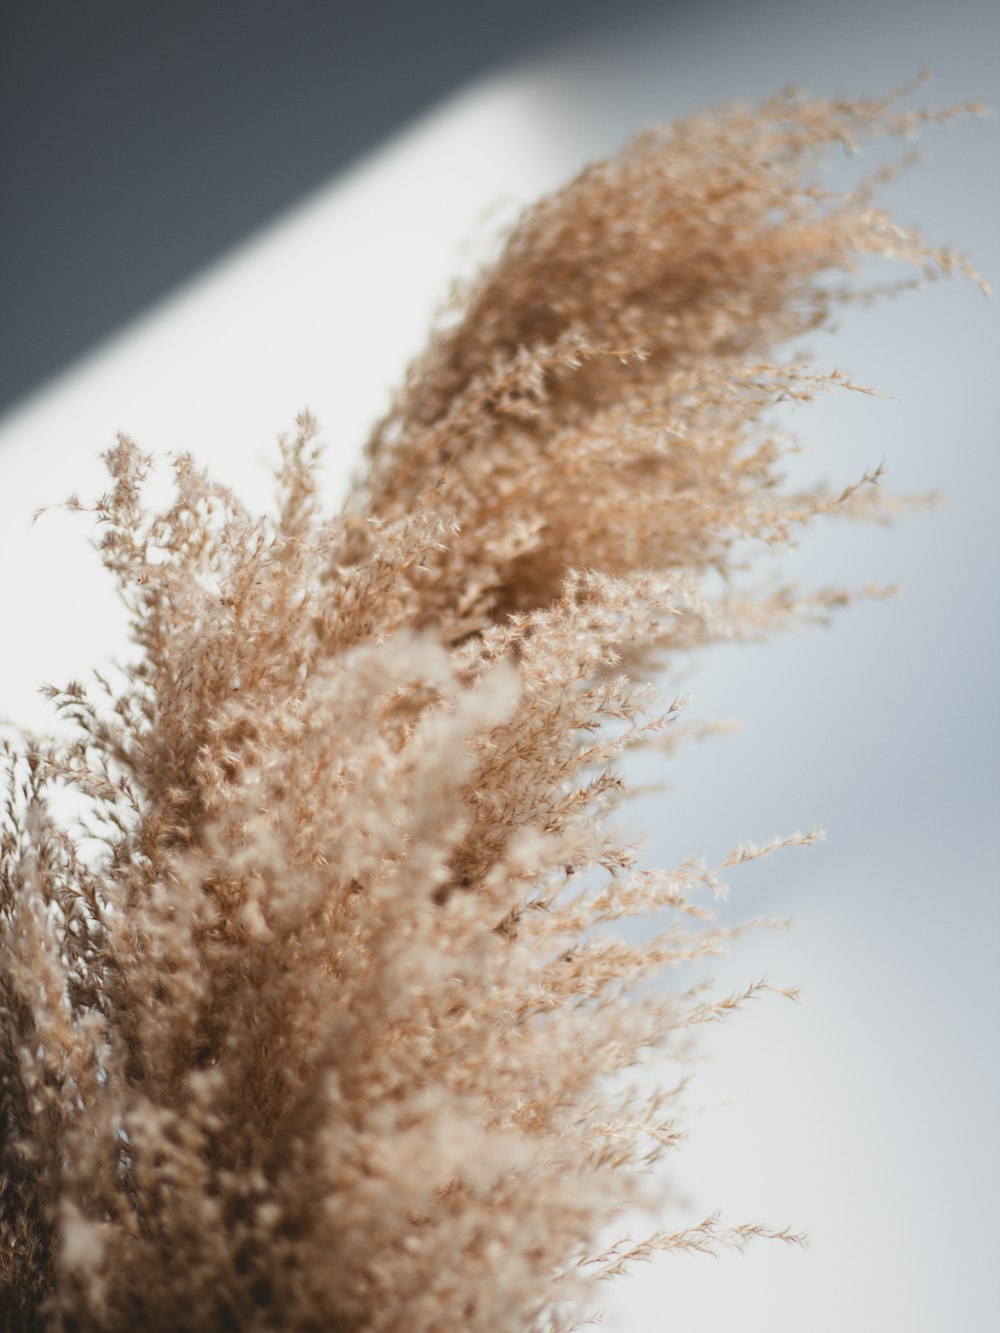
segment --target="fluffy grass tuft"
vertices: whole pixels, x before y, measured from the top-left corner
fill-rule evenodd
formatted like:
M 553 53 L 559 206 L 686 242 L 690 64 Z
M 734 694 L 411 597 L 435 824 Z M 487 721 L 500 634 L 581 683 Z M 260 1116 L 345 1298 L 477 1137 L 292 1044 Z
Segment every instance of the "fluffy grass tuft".
M 713 641 L 823 618 L 846 598 L 842 590 L 752 592 L 741 574 L 763 547 L 788 543 L 817 514 L 883 516 L 893 509 L 871 472 L 848 486 L 792 491 L 784 482 L 774 405 L 856 384 L 797 362 L 797 341 L 863 293 L 856 273 L 866 257 L 891 256 L 925 276 L 967 267 L 891 221 L 874 201 L 883 173 L 838 196 L 818 184 L 825 156 L 873 135 L 909 137 L 936 114 L 897 111 L 897 101 L 815 101 L 789 93 L 755 108 L 732 106 L 647 133 L 528 211 L 493 264 L 458 293 L 368 444 L 363 468 L 341 513 L 326 516 L 318 493 L 316 427 L 307 415 L 282 445 L 276 512 L 261 518 L 181 457 L 169 507 L 151 512 L 143 501 L 150 461 L 125 437 L 106 455 L 112 486 L 91 508 L 105 565 L 129 609 L 134 655 L 114 676 L 52 692 L 73 739 L 9 738 L 0 876 L 0 1324 L 8 1330 L 510 1331 L 573 1328 L 595 1301 L 595 1284 L 658 1250 L 715 1250 L 789 1232 L 706 1221 L 598 1251 L 600 1235 L 643 1195 L 645 1171 L 678 1141 L 677 1090 L 636 1091 L 626 1077 L 648 1050 L 676 1050 L 694 1025 L 722 1018 L 763 988 L 724 998 L 651 980 L 726 946 L 710 912 L 716 873 L 697 864 L 646 870 L 613 827 L 624 752 L 668 735 L 676 710 L 659 692 L 684 654 Z M 647 916 L 659 924 L 640 944 L 616 923 Z M 740 845 L 718 871 L 773 850 Z M 55 817 L 64 789 L 75 791 L 77 815 Z

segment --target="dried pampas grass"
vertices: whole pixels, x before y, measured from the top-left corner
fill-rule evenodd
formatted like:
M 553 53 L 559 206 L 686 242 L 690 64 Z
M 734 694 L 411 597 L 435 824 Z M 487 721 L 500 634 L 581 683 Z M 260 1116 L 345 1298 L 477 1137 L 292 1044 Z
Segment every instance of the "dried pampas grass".
M 93 507 L 103 558 L 130 611 L 134 656 L 112 676 L 52 693 L 76 739 L 9 738 L 0 875 L 0 1324 L 13 1330 L 515 1330 L 574 1328 L 595 1299 L 595 1283 L 654 1251 L 741 1246 L 764 1229 L 707 1222 L 599 1251 L 599 1236 L 643 1194 L 644 1171 L 679 1139 L 674 1090 L 637 1091 L 626 1078 L 646 1050 L 672 1051 L 692 1026 L 721 1018 L 762 989 L 725 997 L 648 981 L 725 946 L 710 911 L 716 873 L 692 861 L 672 870 L 641 869 L 609 819 L 623 798 L 622 753 L 663 736 L 677 708 L 660 702 L 656 675 L 694 647 L 826 616 L 842 590 L 752 592 L 740 575 L 763 545 L 789 543 L 816 514 L 887 515 L 876 471 L 838 489 L 788 490 L 773 405 L 857 384 L 790 359 L 799 336 L 827 324 L 839 303 L 866 298 L 855 277 L 866 256 L 897 257 L 925 276 L 967 267 L 894 223 L 873 202 L 883 172 L 844 195 L 825 194 L 816 174 L 828 151 L 953 115 L 897 111 L 895 101 L 811 101 L 790 93 L 755 108 L 730 107 L 646 134 L 525 214 L 492 266 L 459 292 L 367 446 L 366 463 L 341 514 L 324 516 L 318 494 L 316 428 L 307 415 L 283 444 L 275 514 L 259 518 L 182 457 L 172 504 L 154 513 L 142 501 L 149 461 L 124 437 L 107 455 L 113 486 Z M 615 923 L 650 915 L 661 924 L 642 944 Z M 77 813 L 56 818 L 62 790 L 77 793 Z M 739 847 L 727 866 L 768 850 Z

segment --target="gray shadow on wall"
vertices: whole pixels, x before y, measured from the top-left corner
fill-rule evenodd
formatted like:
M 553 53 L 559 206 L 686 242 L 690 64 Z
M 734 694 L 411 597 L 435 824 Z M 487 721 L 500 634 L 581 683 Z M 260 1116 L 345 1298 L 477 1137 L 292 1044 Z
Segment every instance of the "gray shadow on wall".
M 619 0 L 612 19 L 603 0 L 505 0 L 504 5 L 475 5 L 463 0 L 383 0 L 376 4 L 259 0 L 173 0 L 169 5 L 137 4 L 132 0 L 99 0 L 81 5 L 7 7 L 0 52 L 0 412 L 310 190 L 456 88 L 492 68 L 590 32 L 599 43 L 605 24 L 617 31 L 632 17 L 673 12 L 674 5 L 650 0 Z

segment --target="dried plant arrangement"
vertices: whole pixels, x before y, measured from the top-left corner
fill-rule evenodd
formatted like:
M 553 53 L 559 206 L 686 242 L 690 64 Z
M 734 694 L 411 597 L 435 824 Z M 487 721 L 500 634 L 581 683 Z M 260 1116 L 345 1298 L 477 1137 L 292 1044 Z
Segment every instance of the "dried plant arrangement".
M 0 878 L 0 1326 L 12 1330 L 569 1330 L 586 1319 L 604 1280 L 650 1252 L 740 1246 L 764 1228 L 704 1223 L 606 1249 L 602 1236 L 645 1191 L 646 1169 L 677 1141 L 676 1090 L 643 1091 L 628 1071 L 749 999 L 651 981 L 726 944 L 710 908 L 719 873 L 694 862 L 647 870 L 613 827 L 625 751 L 671 735 L 670 670 L 694 647 L 825 617 L 842 590 L 754 592 L 743 572 L 819 514 L 883 516 L 892 509 L 873 472 L 842 488 L 789 489 L 772 406 L 852 383 L 795 361 L 796 340 L 866 293 L 855 275 L 866 256 L 897 257 L 923 276 L 967 266 L 893 223 L 874 201 L 885 171 L 836 196 L 818 183 L 825 155 L 874 135 L 907 136 L 950 113 L 899 111 L 897 100 L 810 100 L 791 92 L 753 108 L 733 106 L 645 134 L 526 212 L 491 265 L 460 290 L 368 443 L 364 465 L 341 513 L 322 512 L 315 424 L 306 414 L 282 445 L 276 512 L 260 518 L 180 457 L 171 501 L 157 510 L 143 500 L 150 461 L 125 437 L 106 456 L 113 484 L 93 507 L 103 560 L 129 608 L 133 654 L 112 672 L 50 693 L 73 738 L 8 737 Z M 617 925 L 630 917 L 656 921 L 643 943 Z M 740 846 L 727 866 L 771 849 Z

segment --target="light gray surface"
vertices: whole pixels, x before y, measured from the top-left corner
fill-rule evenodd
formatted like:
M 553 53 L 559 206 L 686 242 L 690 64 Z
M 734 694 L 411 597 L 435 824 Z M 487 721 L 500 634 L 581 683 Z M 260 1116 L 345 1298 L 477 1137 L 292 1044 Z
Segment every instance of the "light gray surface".
M 734 876 L 728 915 L 795 915 L 796 929 L 739 943 L 716 975 L 732 987 L 760 975 L 805 986 L 802 1008 L 766 1003 L 709 1035 L 693 1104 L 713 1108 L 692 1117 L 692 1139 L 666 1176 L 688 1199 L 669 1214 L 679 1222 L 721 1207 L 726 1218 L 803 1226 L 812 1240 L 806 1254 L 760 1244 L 744 1258 L 677 1260 L 641 1270 L 609 1296 L 609 1323 L 634 1333 L 662 1329 L 834 1333 L 898 1329 L 923 1333 L 996 1328 L 998 1243 L 992 1220 L 1000 1182 L 1000 1078 L 995 1033 L 1000 1007 L 997 843 L 1000 524 L 997 520 L 1000 340 L 995 306 L 964 284 L 943 284 L 843 320 L 836 338 L 813 340 L 817 361 L 845 367 L 890 398 L 826 400 L 796 415 L 809 449 L 801 473 L 846 479 L 885 458 L 888 485 L 906 492 L 940 488 L 951 506 L 934 514 L 907 516 L 889 531 L 823 524 L 781 568 L 808 583 L 900 582 L 904 591 L 892 602 L 850 608 L 827 630 L 711 652 L 684 687 L 697 694 L 696 715 L 740 718 L 744 732 L 683 750 L 674 764 L 674 787 L 657 806 L 647 800 L 635 824 L 652 829 L 651 864 L 699 852 L 720 858 L 732 843 L 823 824 L 830 840 L 817 850 L 786 853 Z M 550 92 L 567 131 L 599 151 L 636 123 L 734 97 L 755 99 L 793 81 L 815 92 L 877 92 L 930 65 L 936 76 L 921 101 L 1000 100 L 1000 12 L 994 5 L 794 5 L 777 2 L 718 13 L 715 25 L 652 26 L 609 59 L 591 52 Z M 897 217 L 967 251 L 987 277 L 1000 280 L 1000 198 L 996 122 L 963 122 L 927 135 L 928 160 L 891 187 L 888 196 Z

